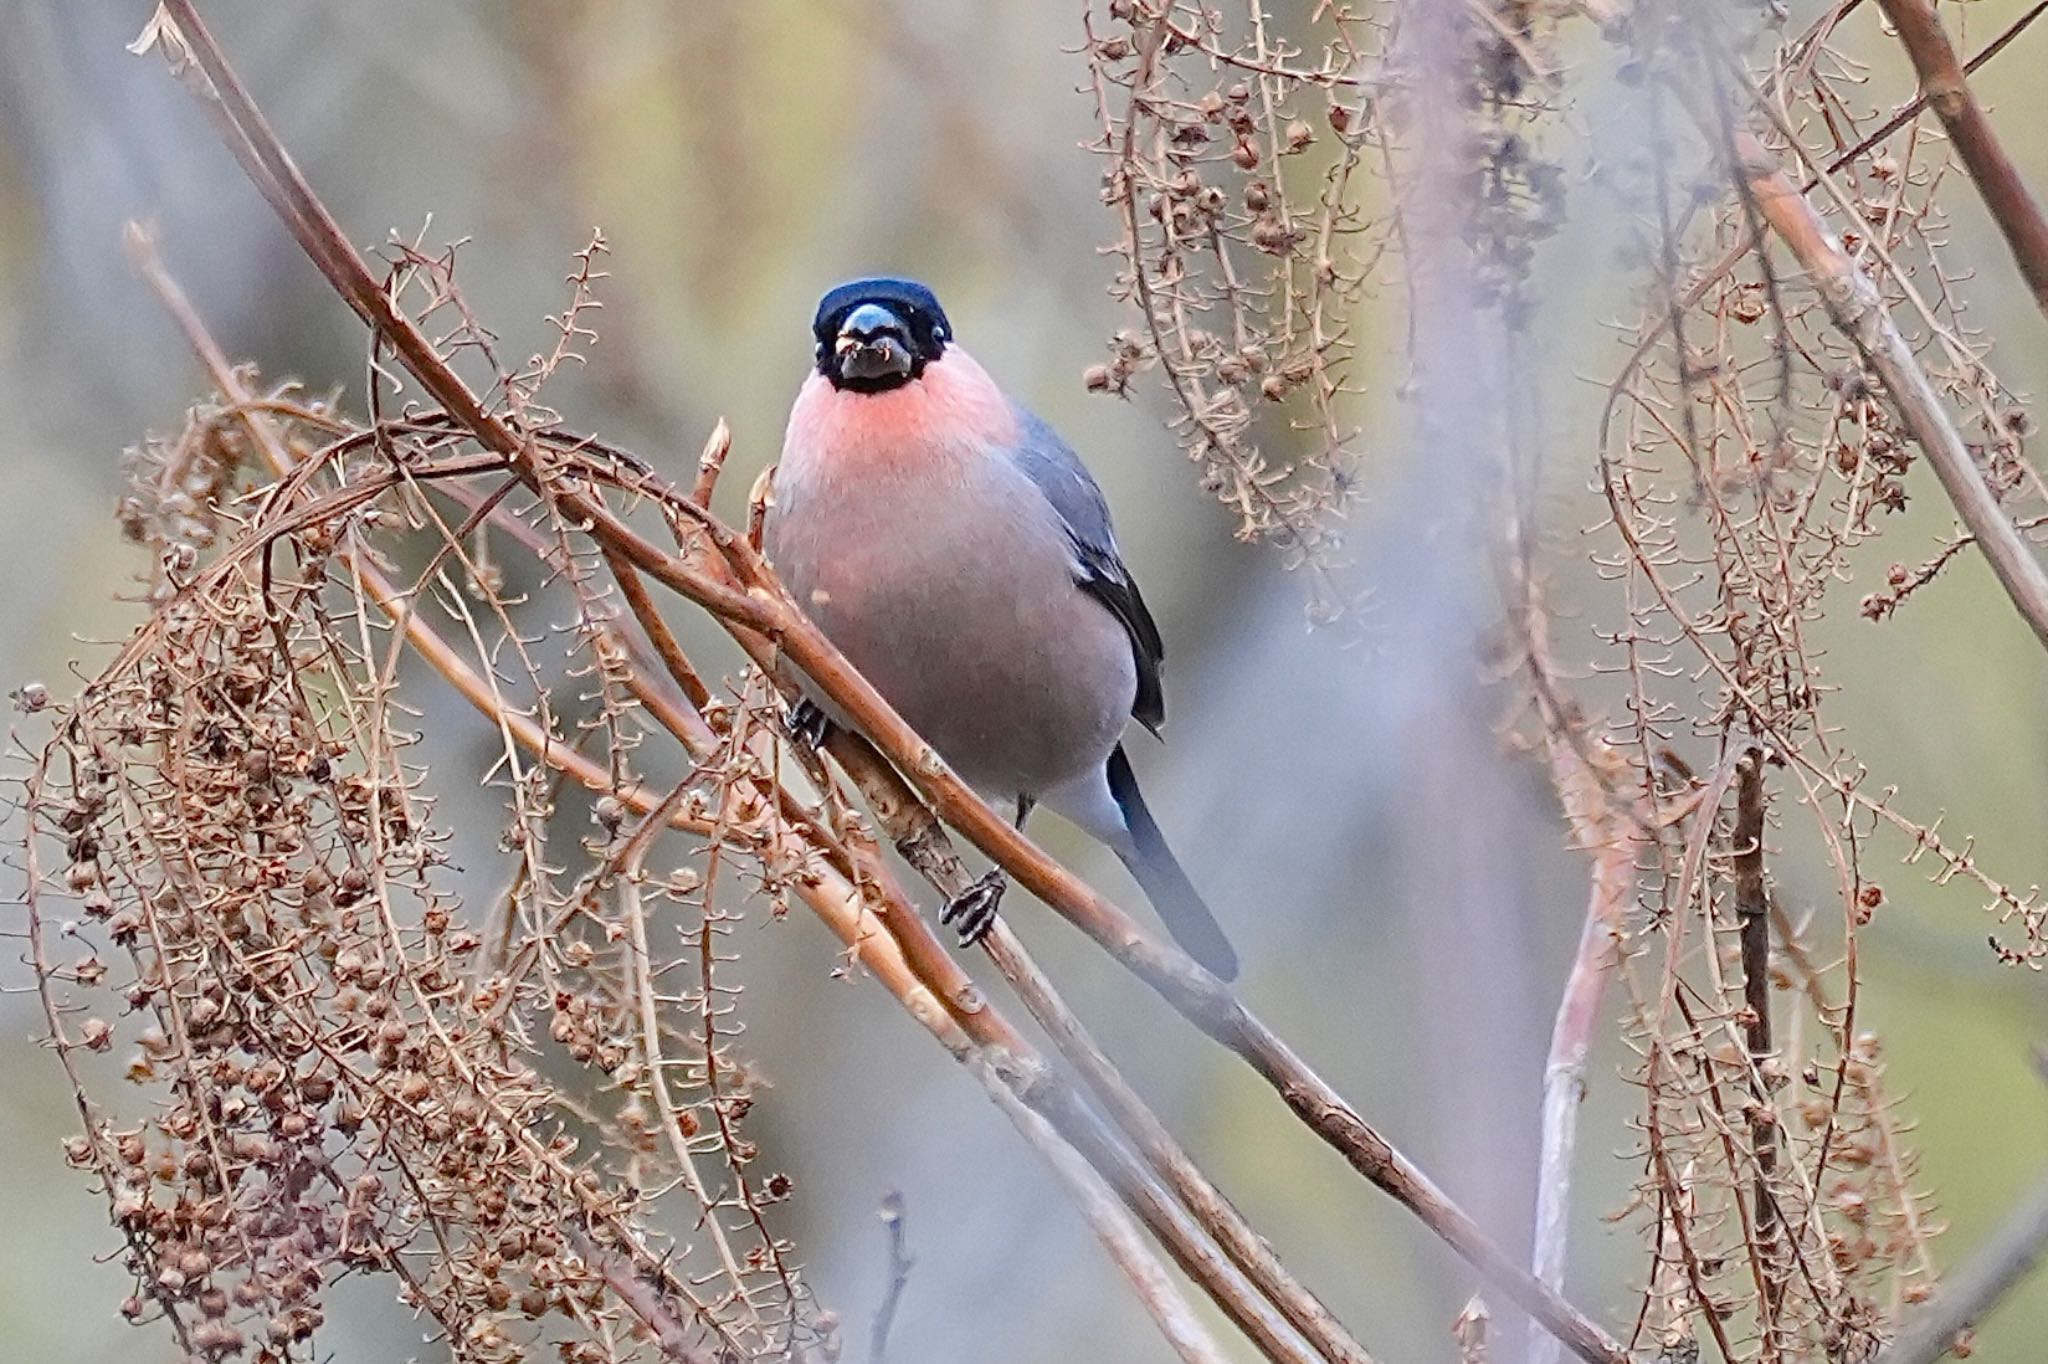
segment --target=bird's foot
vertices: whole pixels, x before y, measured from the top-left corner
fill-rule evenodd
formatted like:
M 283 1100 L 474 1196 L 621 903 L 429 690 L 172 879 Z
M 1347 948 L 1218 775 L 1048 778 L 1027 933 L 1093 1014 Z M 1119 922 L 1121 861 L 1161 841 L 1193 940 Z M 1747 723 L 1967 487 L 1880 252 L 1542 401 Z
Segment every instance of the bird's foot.
M 961 947 L 973 946 L 983 940 L 996 924 L 1001 897 L 1007 885 L 1007 876 L 999 869 L 992 869 L 949 900 L 941 915 L 941 924 L 956 925 Z
M 792 740 L 813 751 L 823 746 L 830 727 L 830 720 L 823 710 L 812 701 L 805 699 L 791 704 L 784 713 L 784 726 Z

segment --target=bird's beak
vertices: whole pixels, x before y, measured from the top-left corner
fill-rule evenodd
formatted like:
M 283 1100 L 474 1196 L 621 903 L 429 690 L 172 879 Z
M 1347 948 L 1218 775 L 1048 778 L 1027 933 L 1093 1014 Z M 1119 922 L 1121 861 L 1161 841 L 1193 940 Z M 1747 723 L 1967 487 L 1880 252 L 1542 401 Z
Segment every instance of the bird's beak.
M 888 378 L 909 378 L 913 368 L 912 354 L 900 337 L 888 332 L 864 336 L 842 329 L 836 340 L 835 347 L 841 374 L 857 380 L 874 380 Z
M 867 303 L 853 309 L 843 320 L 834 344 L 840 375 L 861 382 L 908 380 L 916 368 L 904 322 L 890 309 L 875 303 Z

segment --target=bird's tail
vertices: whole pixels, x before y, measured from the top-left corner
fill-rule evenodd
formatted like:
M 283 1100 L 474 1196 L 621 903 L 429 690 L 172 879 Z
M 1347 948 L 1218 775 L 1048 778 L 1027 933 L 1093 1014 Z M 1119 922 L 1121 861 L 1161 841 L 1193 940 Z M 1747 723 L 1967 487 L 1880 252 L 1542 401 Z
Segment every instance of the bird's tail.
M 1215 917 L 1181 868 L 1145 804 L 1126 754 L 1119 745 L 1109 757 L 1107 772 L 1111 793 L 1124 818 L 1131 838 L 1128 847 L 1118 847 L 1119 855 L 1140 885 L 1176 941 L 1209 972 L 1226 981 L 1236 978 L 1239 967 L 1237 956 Z

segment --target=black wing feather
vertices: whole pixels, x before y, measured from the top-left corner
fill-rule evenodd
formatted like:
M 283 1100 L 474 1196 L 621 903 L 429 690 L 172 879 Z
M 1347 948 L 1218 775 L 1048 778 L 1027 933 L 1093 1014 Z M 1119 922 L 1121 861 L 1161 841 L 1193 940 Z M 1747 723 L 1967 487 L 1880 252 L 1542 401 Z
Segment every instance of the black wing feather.
M 1161 680 L 1164 651 L 1158 628 L 1120 556 L 1104 496 L 1079 458 L 1040 418 L 1020 407 L 1017 411 L 1022 437 L 1012 457 L 1050 503 L 1062 522 L 1075 555 L 1077 584 L 1112 613 L 1130 637 L 1138 682 L 1131 714 L 1155 736 L 1164 720 L 1164 698 Z
M 1084 553 L 1082 562 L 1089 573 L 1078 582 L 1082 589 L 1104 605 L 1121 623 L 1132 641 L 1138 683 L 1132 709 L 1133 717 L 1156 736 L 1165 716 L 1162 682 L 1163 644 L 1156 625 L 1135 583 L 1123 572 L 1121 564 L 1103 565 L 1090 562 Z

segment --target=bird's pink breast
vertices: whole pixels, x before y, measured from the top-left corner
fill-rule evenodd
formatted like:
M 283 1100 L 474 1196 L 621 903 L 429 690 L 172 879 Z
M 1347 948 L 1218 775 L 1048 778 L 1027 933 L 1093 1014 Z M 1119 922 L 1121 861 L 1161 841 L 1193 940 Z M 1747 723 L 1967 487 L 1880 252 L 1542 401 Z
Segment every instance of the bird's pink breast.
M 872 394 L 837 391 L 822 375 L 813 373 L 805 383 L 792 410 L 785 441 L 783 475 L 804 478 L 870 477 L 917 472 L 923 466 L 973 458 L 1013 443 L 1018 438 L 1018 420 L 1005 395 L 973 358 L 956 346 L 926 366 L 920 378 L 895 390 Z

